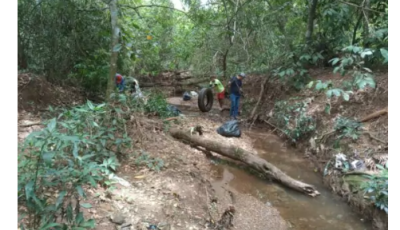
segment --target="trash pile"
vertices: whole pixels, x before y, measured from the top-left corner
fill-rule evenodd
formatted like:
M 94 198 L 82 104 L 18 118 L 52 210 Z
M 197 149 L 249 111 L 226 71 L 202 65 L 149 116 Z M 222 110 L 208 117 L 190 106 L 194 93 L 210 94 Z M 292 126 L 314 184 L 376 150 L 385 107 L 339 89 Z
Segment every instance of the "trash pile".
M 349 159 L 346 155 L 342 153 L 339 153 L 334 156 L 334 158 L 329 161 L 325 167 L 324 172 L 324 176 L 328 175 L 328 173 L 330 174 L 328 171 L 331 166 L 333 166 L 333 170 L 335 170 L 343 173 L 352 172 L 364 172 L 371 168 L 372 170 L 374 167 L 370 165 L 369 161 L 375 161 L 371 158 L 372 159 L 367 159 L 365 160 L 369 162 L 365 162 L 364 160 L 356 159 Z M 387 162 L 385 163 L 386 167 L 387 167 Z M 374 165 L 376 164 L 375 162 Z

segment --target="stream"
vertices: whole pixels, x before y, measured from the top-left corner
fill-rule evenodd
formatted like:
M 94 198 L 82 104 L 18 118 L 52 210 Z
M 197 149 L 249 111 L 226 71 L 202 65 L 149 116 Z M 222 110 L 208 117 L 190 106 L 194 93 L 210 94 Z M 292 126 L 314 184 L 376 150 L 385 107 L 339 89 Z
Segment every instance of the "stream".
M 227 187 L 235 192 L 239 193 L 252 195 L 267 205 L 273 206 L 279 211 L 281 216 L 287 221 L 290 229 L 301 230 L 372 230 L 371 223 L 363 220 L 362 216 L 352 211 L 351 207 L 330 191 L 323 183 L 320 173 L 315 172 L 312 163 L 302 157 L 295 149 L 291 149 L 285 146 L 278 136 L 260 131 L 254 131 L 248 132 L 244 132 L 254 140 L 253 147 L 258 151 L 258 156 L 268 161 L 276 166 L 290 176 L 301 181 L 314 185 L 321 194 L 317 197 L 313 198 L 292 190 L 272 181 L 262 179 L 243 170 L 226 164 L 215 164 L 212 168 L 217 173 L 217 178 L 212 184 L 216 192 L 221 191 L 223 187 Z M 192 106 L 181 106 L 173 103 L 188 116 L 205 116 L 210 119 L 219 117 L 218 112 L 213 110 L 208 113 L 202 113 Z
M 322 195 L 312 198 L 296 191 L 284 187 L 277 183 L 264 180 L 242 170 L 228 165 L 215 165 L 213 168 L 217 173 L 219 177 L 213 184 L 214 189 L 219 190 L 222 186 L 226 186 L 238 193 L 250 194 L 266 204 L 277 208 L 283 218 L 288 222 L 291 229 L 302 230 L 368 230 L 372 229 L 370 223 L 364 221 L 361 216 L 353 212 L 349 206 L 324 186 L 322 180 L 320 173 L 314 172 L 312 164 L 305 159 L 302 158 L 291 149 L 286 148 L 278 136 L 271 134 L 264 134 L 257 132 L 246 132 L 247 135 L 254 139 L 254 147 L 258 152 L 260 157 L 270 162 L 292 177 L 315 186 Z

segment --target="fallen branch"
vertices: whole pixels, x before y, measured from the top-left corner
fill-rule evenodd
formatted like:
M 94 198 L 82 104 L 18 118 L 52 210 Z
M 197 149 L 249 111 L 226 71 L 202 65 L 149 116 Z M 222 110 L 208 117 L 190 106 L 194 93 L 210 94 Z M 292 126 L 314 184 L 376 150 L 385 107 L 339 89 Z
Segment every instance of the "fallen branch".
M 165 121 L 169 121 L 176 120 L 180 118 L 179 116 L 175 117 L 170 117 L 163 120 L 165 123 Z
M 267 161 L 241 148 L 236 147 L 231 145 L 227 145 L 210 140 L 197 136 L 193 135 L 193 132 L 189 132 L 180 130 L 176 128 L 171 128 L 170 131 L 171 136 L 177 139 L 183 140 L 188 142 L 192 145 L 200 146 L 206 149 L 206 150 L 214 152 L 226 157 L 242 162 L 258 171 L 263 174 L 271 177 L 285 185 L 293 189 L 306 194 L 310 196 L 314 197 L 320 194 L 313 186 L 294 179 L 284 173 L 279 169 L 275 166 Z
M 335 133 L 336 131 L 337 130 L 332 130 L 330 131 L 329 131 L 321 135 L 322 136 L 316 139 L 316 141 L 317 139 L 319 143 L 324 143 L 327 137 Z
M 34 122 L 36 123 L 22 124 L 18 126 L 21 127 L 28 127 L 40 125 L 44 125 L 43 124 L 42 122 Z
M 378 138 L 377 138 L 370 133 L 366 131 L 364 131 L 363 134 L 367 134 L 370 138 L 375 140 L 384 144 L 389 144 L 387 142 Z
M 269 125 L 275 129 L 272 131 L 272 133 L 276 131 L 274 130 L 278 130 L 279 131 L 283 134 L 288 138 L 291 140 L 293 139 L 281 129 L 276 126 L 273 124 L 264 119 L 261 119 L 263 122 Z
M 357 171 L 350 171 L 352 172 L 348 172 L 344 173 L 344 176 L 353 175 L 359 175 L 363 176 L 361 175 L 369 176 L 373 176 L 375 175 L 369 172 Z
M 160 86 L 164 87 L 181 86 L 188 86 L 197 85 L 201 83 L 204 83 L 209 81 L 209 78 L 205 78 L 194 81 L 186 82 L 175 82 L 175 81 L 171 83 L 165 84 L 167 83 L 141 83 L 141 85 L 139 85 L 143 88 L 148 87 L 160 87 Z
M 388 114 L 388 107 L 385 108 L 370 114 L 360 120 L 361 123 L 366 122 L 370 120 L 386 114 Z

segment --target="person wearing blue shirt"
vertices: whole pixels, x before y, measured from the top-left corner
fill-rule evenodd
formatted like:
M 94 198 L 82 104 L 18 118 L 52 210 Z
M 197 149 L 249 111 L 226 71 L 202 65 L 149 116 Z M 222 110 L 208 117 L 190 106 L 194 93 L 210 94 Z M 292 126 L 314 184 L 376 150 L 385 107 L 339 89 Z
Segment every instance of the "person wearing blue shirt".
M 247 76 L 243 73 L 238 74 L 240 75 L 234 76 L 232 77 L 229 82 L 230 92 L 231 107 L 230 111 L 230 115 L 231 119 L 237 119 L 239 106 L 239 102 L 242 92 L 242 80 Z

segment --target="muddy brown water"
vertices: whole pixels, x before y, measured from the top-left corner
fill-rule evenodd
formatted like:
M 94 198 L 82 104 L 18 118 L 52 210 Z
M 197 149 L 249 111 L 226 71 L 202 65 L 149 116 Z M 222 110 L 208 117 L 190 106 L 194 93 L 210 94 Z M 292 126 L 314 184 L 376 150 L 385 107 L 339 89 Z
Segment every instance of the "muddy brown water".
M 284 146 L 277 136 L 270 134 L 262 134 L 258 132 L 245 132 L 254 139 L 254 147 L 257 151 L 260 157 L 270 162 L 278 167 L 284 172 L 292 177 L 313 185 L 317 188 L 321 195 L 315 198 L 310 197 L 282 186 L 277 183 L 264 180 L 242 170 L 228 165 L 217 165 L 213 167 L 219 175 L 219 178 L 212 184 L 217 191 L 223 186 L 227 186 L 236 192 L 248 194 L 254 196 L 261 201 L 278 209 L 281 215 L 288 223 L 291 229 L 302 230 L 372 230 L 371 223 L 364 221 L 361 216 L 353 212 L 350 207 L 338 197 L 332 193 L 323 185 L 321 175 L 318 173 L 314 172 L 312 165 L 305 159 L 301 158 L 295 151 Z
M 270 162 L 292 177 L 315 186 L 321 194 L 317 197 L 313 198 L 292 190 L 283 186 L 278 183 L 262 179 L 243 170 L 236 167 L 225 164 L 214 164 L 213 169 L 217 175 L 216 179 L 212 184 L 216 192 L 221 191 L 223 187 L 228 188 L 238 193 L 249 194 L 255 197 L 267 205 L 273 206 L 279 211 L 281 215 L 288 223 L 290 229 L 301 230 L 372 230 L 372 226 L 370 222 L 365 220 L 359 215 L 351 210 L 351 207 L 330 191 L 323 183 L 320 173 L 315 172 L 312 164 L 293 149 L 288 148 L 277 136 L 260 131 L 254 131 L 250 132 L 244 132 L 254 140 L 253 144 L 260 157 Z M 206 116 L 209 118 L 221 118 L 217 111 L 212 110 L 210 113 L 200 113 L 197 109 L 186 106 L 180 106 L 175 104 L 185 115 L 192 116 Z

